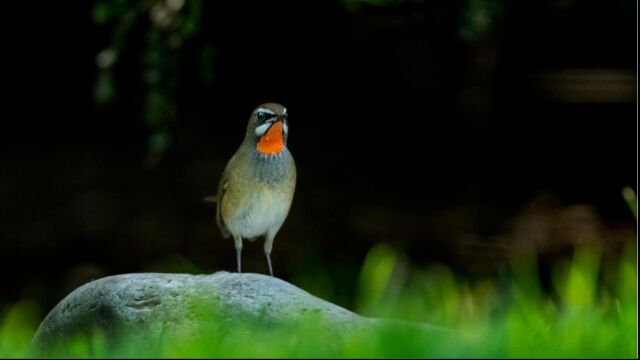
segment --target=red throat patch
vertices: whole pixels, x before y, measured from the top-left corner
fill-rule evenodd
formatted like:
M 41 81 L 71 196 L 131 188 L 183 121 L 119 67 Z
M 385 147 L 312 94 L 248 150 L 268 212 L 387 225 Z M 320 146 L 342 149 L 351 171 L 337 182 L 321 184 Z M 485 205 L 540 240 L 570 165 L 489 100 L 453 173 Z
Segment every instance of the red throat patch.
M 262 136 L 257 144 L 257 149 L 260 153 L 268 155 L 275 154 L 280 152 L 284 149 L 283 128 L 282 122 L 278 121 L 271 126 L 266 133 Z

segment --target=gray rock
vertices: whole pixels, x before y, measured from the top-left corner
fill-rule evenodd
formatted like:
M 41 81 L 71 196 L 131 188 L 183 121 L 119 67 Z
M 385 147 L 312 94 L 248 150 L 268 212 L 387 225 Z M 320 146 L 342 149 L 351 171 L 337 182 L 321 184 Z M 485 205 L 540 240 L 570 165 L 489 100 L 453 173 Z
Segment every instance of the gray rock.
M 108 347 L 124 339 L 145 345 L 149 351 L 159 348 L 164 340 L 180 341 L 204 332 L 214 334 L 216 329 L 224 331 L 225 326 L 243 321 L 266 326 L 289 326 L 308 320 L 310 316 L 316 316 L 319 332 L 343 334 L 376 326 L 385 320 L 365 318 L 314 296 L 280 279 L 259 274 L 218 272 L 211 275 L 198 275 L 151 273 L 128 274 L 106 277 L 81 286 L 66 297 L 45 317 L 33 338 L 32 346 L 35 356 L 53 356 L 63 354 L 68 350 L 63 347 L 74 337 L 90 336 L 97 330 L 101 333 Z M 422 329 L 424 325 L 408 324 Z

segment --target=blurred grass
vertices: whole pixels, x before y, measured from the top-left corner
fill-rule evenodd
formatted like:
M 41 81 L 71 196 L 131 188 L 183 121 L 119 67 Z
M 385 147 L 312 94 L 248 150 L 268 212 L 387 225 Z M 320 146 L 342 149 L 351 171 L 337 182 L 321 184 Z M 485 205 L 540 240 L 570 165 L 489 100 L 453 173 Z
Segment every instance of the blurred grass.
M 630 209 L 637 221 L 637 197 L 635 192 L 632 188 L 627 186 L 622 190 L 622 194 Z
M 175 357 L 591 357 L 635 357 L 637 353 L 637 282 L 636 244 L 630 243 L 619 262 L 606 269 L 602 268 L 600 250 L 594 247 L 578 247 L 570 260 L 555 267 L 553 275 L 553 295 L 543 291 L 537 278 L 536 259 L 532 253 L 524 254 L 513 262 L 512 276 L 505 283 L 492 278 L 471 283 L 457 279 L 449 268 L 439 265 L 416 271 L 410 278 L 398 278 L 393 269 L 399 258 L 390 246 L 382 244 L 373 248 L 366 259 L 360 279 L 357 312 L 367 315 L 426 322 L 447 327 L 458 331 L 430 334 L 400 327 L 382 327 L 365 332 L 332 335 L 330 339 L 317 329 L 323 319 L 309 319 L 294 329 L 274 328 L 242 321 L 225 325 L 224 329 L 211 326 L 195 331 L 199 335 L 184 341 L 169 342 L 158 352 L 151 353 L 138 344 L 106 346 L 100 335 L 74 341 L 71 351 L 60 355 L 78 357 L 130 356 Z M 29 343 L 41 317 L 41 311 L 33 301 L 23 300 L 7 308 L 2 314 L 0 330 L 0 358 L 27 356 Z M 604 269 L 616 276 L 602 277 Z M 399 288 L 391 283 L 401 281 Z
M 454 330 L 450 331 L 424 331 L 417 327 L 387 325 L 349 333 L 328 333 L 317 330 L 322 326 L 332 327 L 320 318 L 310 318 L 289 328 L 271 326 L 240 319 L 233 324 L 219 321 L 203 321 L 201 327 L 194 330 L 195 335 L 164 342 L 161 347 L 152 352 L 148 346 L 130 341 L 107 345 L 100 333 L 71 341 L 71 345 L 60 357 L 236 357 L 328 357 L 332 358 L 351 357 L 498 357 L 637 358 L 637 242 L 630 238 L 623 252 L 615 261 L 605 259 L 601 247 L 595 243 L 584 244 L 575 248 L 571 256 L 552 265 L 549 285 L 542 281 L 536 252 L 532 249 L 522 249 L 511 254 L 507 273 L 503 276 L 471 280 L 462 278 L 446 266 L 435 263 L 424 269 L 410 268 L 404 256 L 389 244 L 378 244 L 370 250 L 361 268 L 353 310 L 362 315 L 426 323 Z M 0 358 L 28 357 L 30 341 L 43 314 L 37 303 L 26 299 L 0 310 Z M 214 309 L 201 309 L 202 319 L 215 319 Z M 626 191 L 625 197 L 633 211 L 636 200 Z

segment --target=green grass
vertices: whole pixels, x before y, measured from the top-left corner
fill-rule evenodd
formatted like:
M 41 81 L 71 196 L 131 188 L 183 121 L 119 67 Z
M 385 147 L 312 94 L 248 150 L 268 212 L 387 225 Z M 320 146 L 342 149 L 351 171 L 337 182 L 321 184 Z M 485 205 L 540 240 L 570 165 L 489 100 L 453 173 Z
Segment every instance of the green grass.
M 421 330 L 414 327 L 384 326 L 365 331 L 328 333 L 317 330 L 323 323 L 323 319 L 311 318 L 289 328 L 277 327 L 243 321 L 223 325 L 214 321 L 194 331 L 197 335 L 165 342 L 156 352 L 147 346 L 131 341 L 108 345 L 100 332 L 87 338 L 71 340 L 71 349 L 59 356 L 88 357 L 299 357 L 444 357 L 609 358 L 637 358 L 637 245 L 635 239 L 630 239 L 622 255 L 614 259 L 606 258 L 599 246 L 592 244 L 576 248 L 571 256 L 553 265 L 550 283 L 543 287 L 539 274 L 538 259 L 532 250 L 512 254 L 508 268 L 502 276 L 472 280 L 464 279 L 445 266 L 433 263 L 425 269 L 410 268 L 401 253 L 385 243 L 371 249 L 362 266 L 353 310 L 363 315 L 428 323 L 446 328 L 452 331 Z M 45 312 L 34 302 L 26 299 L 3 309 L 0 313 L 0 357 L 27 357 L 30 340 Z M 216 315 L 204 312 L 202 318 Z
M 536 259 L 531 253 L 514 257 L 510 278 L 501 280 L 487 279 L 471 283 L 457 279 L 447 267 L 436 265 L 414 273 L 401 287 L 392 286 L 398 279 L 394 271 L 400 258 L 389 246 L 381 245 L 372 249 L 365 262 L 360 280 L 357 310 L 362 314 L 425 322 L 451 328 L 451 332 L 421 331 L 399 327 L 382 327 L 366 332 L 325 335 L 317 329 L 322 319 L 310 319 L 294 329 L 269 327 L 240 321 L 224 328 L 210 327 L 197 330 L 200 335 L 179 341 L 167 342 L 159 352 L 151 352 L 140 344 L 133 343 L 107 346 L 99 333 L 88 339 L 76 339 L 70 351 L 62 355 L 78 357 L 131 356 L 172 357 L 591 357 L 635 357 L 637 353 L 637 280 L 636 245 L 630 244 L 621 259 L 614 264 L 603 267 L 598 247 L 584 247 L 576 250 L 572 258 L 556 267 L 551 291 L 543 291 L 537 278 Z M 41 309 L 33 301 L 23 300 L 3 311 L 0 329 L 0 357 L 22 357 L 27 355 L 29 343 L 42 315 Z

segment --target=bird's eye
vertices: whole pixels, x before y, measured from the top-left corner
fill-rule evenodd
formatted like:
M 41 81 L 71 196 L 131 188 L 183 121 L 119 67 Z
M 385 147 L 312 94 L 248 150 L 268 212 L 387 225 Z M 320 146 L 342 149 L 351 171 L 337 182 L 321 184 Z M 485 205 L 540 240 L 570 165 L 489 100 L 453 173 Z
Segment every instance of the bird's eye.
M 261 112 L 257 113 L 257 116 L 258 120 L 263 121 L 266 119 L 266 114 L 264 112 Z

